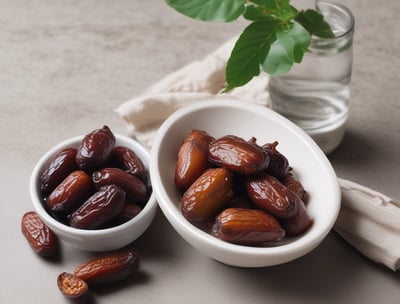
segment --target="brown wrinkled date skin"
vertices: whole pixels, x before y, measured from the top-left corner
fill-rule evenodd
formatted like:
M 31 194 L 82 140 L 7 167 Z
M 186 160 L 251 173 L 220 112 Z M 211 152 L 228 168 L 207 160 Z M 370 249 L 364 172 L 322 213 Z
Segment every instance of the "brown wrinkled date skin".
M 286 219 L 281 220 L 281 224 L 284 228 L 288 236 L 296 236 L 301 234 L 305 231 L 312 225 L 312 221 L 307 211 L 305 204 L 301 201 L 299 201 L 298 204 L 298 210 L 297 212 L 293 217 Z
M 40 177 L 40 189 L 43 194 L 49 194 L 53 190 L 72 172 L 78 169 L 75 159 L 76 159 L 77 148 L 68 147 L 60 151 L 56 154 L 43 172 Z
M 111 152 L 114 147 L 116 140 L 114 135 L 108 127 L 104 125 L 102 129 L 97 129 L 84 136 L 77 150 L 76 161 L 78 165 L 82 170 L 90 172 L 96 169 L 105 165 L 111 156 Z
M 90 285 L 103 284 L 123 280 L 129 276 L 139 268 L 139 256 L 136 252 L 130 251 L 128 252 L 124 252 L 111 254 L 98 257 L 80 265 L 75 269 L 74 274 L 78 277 L 86 282 Z
M 123 207 L 117 218 L 117 221 L 121 223 L 124 223 L 128 221 L 136 216 L 141 212 L 142 208 L 141 206 L 127 202 Z
M 146 169 L 143 163 L 136 153 L 127 147 L 123 146 L 117 146 L 112 149 L 111 154 L 111 161 L 117 165 L 117 167 L 131 174 L 140 178 L 144 178 L 146 174 Z
M 289 168 L 289 163 L 286 157 L 282 154 L 276 149 L 278 143 L 276 140 L 275 142 L 266 144 L 262 146 L 265 152 L 268 156 L 270 160 L 268 167 L 266 168 L 266 172 L 270 175 L 271 175 L 279 179 L 283 178 L 288 172 Z
M 69 222 L 71 227 L 82 229 L 94 229 L 101 228 L 108 222 L 117 216 L 123 208 L 126 196 L 124 191 L 119 187 L 115 185 L 109 185 L 102 187 L 76 210 L 72 214 Z
M 107 185 L 113 184 L 117 185 L 123 189 L 126 193 L 127 198 L 133 202 L 142 204 L 147 201 L 147 187 L 142 180 L 137 177 L 118 168 L 104 168 L 98 171 L 97 171 L 92 174 L 92 178 L 93 182 L 97 188 Z
M 67 213 L 77 208 L 89 197 L 95 192 L 95 188 L 92 182 L 91 176 L 81 170 L 76 170 L 68 175 L 50 194 L 46 199 L 46 203 L 49 209 L 54 212 L 59 214 L 62 213 Z
M 280 219 L 286 219 L 295 215 L 301 200 L 296 194 L 279 182 L 279 180 L 274 177 L 264 173 L 257 175 L 248 177 L 245 182 L 247 191 L 250 198 L 257 207 L 270 213 Z
M 73 274 L 65 272 L 62 272 L 57 278 L 57 285 L 62 294 L 67 297 L 73 299 L 77 299 L 87 295 L 88 291 L 88 286 L 86 282 L 77 276 Z
M 21 229 L 23 234 L 28 242 L 30 246 L 38 255 L 43 256 L 50 256 L 54 254 L 58 251 L 58 239 L 54 232 L 47 226 L 46 226 L 35 211 L 29 211 L 22 216 L 21 223 Z
M 300 181 L 296 179 L 290 174 L 286 174 L 284 178 L 282 180 L 282 184 L 291 190 L 299 196 L 299 198 L 303 199 L 305 195 L 305 191 L 303 186 Z
M 42 203 L 50 216 L 63 224 L 82 229 L 100 229 L 114 227 L 129 221 L 141 212 L 150 196 L 152 190 L 147 168 L 137 154 L 129 148 L 124 146 L 115 146 L 116 140 L 115 136 L 107 126 L 103 126 L 103 128 L 94 130 L 83 137 L 77 148 L 73 146 L 60 149 L 44 168 L 37 182 L 40 189 Z
M 208 160 L 208 150 L 210 142 L 215 139 L 204 131 L 192 130 L 186 137 L 178 152 L 177 162 L 175 168 L 175 183 L 178 188 L 185 190 L 207 169 L 211 166 Z
M 189 221 L 200 222 L 208 219 L 220 210 L 233 198 L 232 183 L 232 173 L 228 170 L 224 168 L 213 168 L 205 171 L 185 192 L 181 200 L 181 210 L 183 214 Z
M 293 175 L 293 170 L 289 165 L 289 160 L 277 150 L 278 140 L 261 146 L 257 144 L 257 139 L 253 136 L 247 141 L 240 137 L 232 135 L 227 135 L 214 140 L 208 133 L 198 130 L 194 130 L 187 135 L 178 151 L 177 161 L 175 169 L 175 184 L 178 190 L 185 191 L 181 199 L 181 212 L 187 220 L 210 232 L 214 236 L 228 242 L 244 245 L 255 246 L 269 245 L 287 236 L 296 236 L 305 232 L 312 224 L 312 219 L 309 215 L 304 201 L 305 193 L 304 187 Z M 205 159 L 204 150 L 208 144 L 208 160 Z M 193 176 L 198 176 L 193 182 Z
M 227 242 L 246 245 L 258 245 L 282 239 L 285 235 L 285 231 L 274 217 L 264 211 L 257 209 L 229 208 L 221 212 L 217 217 L 214 225 L 212 228 L 212 234 L 217 237 Z
M 269 163 L 268 155 L 265 153 L 261 146 L 257 145 L 254 140 L 248 141 L 236 136 L 231 135 L 227 135 L 212 142 L 209 146 L 209 158 L 210 162 L 218 166 L 224 167 L 232 171 L 241 173 L 247 175 L 254 174 L 268 167 Z

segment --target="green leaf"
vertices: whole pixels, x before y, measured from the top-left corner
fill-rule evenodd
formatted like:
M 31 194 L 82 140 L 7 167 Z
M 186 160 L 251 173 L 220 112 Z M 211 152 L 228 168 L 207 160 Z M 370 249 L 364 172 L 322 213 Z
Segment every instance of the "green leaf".
M 256 6 L 252 5 L 248 5 L 250 6 L 247 6 L 243 16 L 245 19 L 253 21 L 262 19 L 269 18 L 263 11 L 261 7 Z
M 283 21 L 287 21 L 294 18 L 297 12 L 294 8 L 290 5 L 288 0 L 251 0 L 249 5 L 246 6 L 246 10 L 243 15 L 246 19 L 251 20 L 259 20 L 266 17 L 272 17 L 277 18 Z
M 287 73 L 290 70 L 294 63 L 300 63 L 310 44 L 311 37 L 307 30 L 303 26 L 298 23 L 294 23 L 289 31 L 288 31 L 281 27 L 277 30 L 276 41 L 271 46 L 265 61 L 261 63 L 262 69 L 271 75 L 279 75 Z
M 227 85 L 225 91 L 244 85 L 254 77 L 259 75 L 261 69 L 272 75 L 284 74 L 290 70 L 294 63 L 300 63 L 310 44 L 311 36 L 314 35 L 325 38 L 332 38 L 334 35 L 329 25 L 318 11 L 311 9 L 300 11 L 291 5 L 289 0 L 165 0 L 170 6 L 182 14 L 195 19 L 205 21 L 230 22 L 235 20 L 241 16 L 252 22 L 244 30 L 237 41 L 228 60 L 226 67 L 226 77 Z
M 320 13 L 316 11 L 311 9 L 307 9 L 306 11 L 301 11 L 296 15 L 295 20 L 301 24 L 310 34 L 310 35 L 314 35 L 323 38 L 333 38 L 334 34 L 331 29 L 328 23 L 324 19 Z
M 294 40 L 294 60 L 296 63 L 300 63 L 302 61 L 304 54 L 308 49 L 310 45 L 311 41 L 311 36 L 308 32 L 303 26 L 298 23 L 294 22 L 292 30 L 287 34 Z
M 260 6 L 270 9 L 270 10 L 285 9 L 289 8 L 289 0 L 251 0 L 250 2 L 254 3 Z
M 165 0 L 167 4 L 182 14 L 192 18 L 204 21 L 225 22 L 230 22 L 236 20 L 245 10 L 245 4 L 246 0 Z
M 256 4 L 257 6 L 265 8 L 270 10 L 274 10 L 278 8 L 279 0 L 252 0 L 249 2 Z
M 282 20 L 288 21 L 293 19 L 295 16 L 297 12 L 297 10 L 290 6 L 289 6 L 279 10 L 279 12 L 277 14 L 278 18 L 279 18 Z
M 248 7 L 247 5 L 245 12 L 243 13 L 243 17 L 248 20 L 254 21 L 261 20 L 272 19 L 276 20 L 277 19 L 269 14 L 265 14 L 265 13 L 261 7 L 253 6 L 254 5 L 249 5 Z
M 275 40 L 276 36 L 276 32 L 279 27 L 279 20 L 271 18 L 269 19 L 256 21 L 247 26 L 236 42 L 226 66 L 226 76 L 227 86 L 225 90 L 226 91 L 243 85 L 250 81 L 254 76 L 258 76 L 260 72 L 260 63 L 264 61 L 271 45 Z

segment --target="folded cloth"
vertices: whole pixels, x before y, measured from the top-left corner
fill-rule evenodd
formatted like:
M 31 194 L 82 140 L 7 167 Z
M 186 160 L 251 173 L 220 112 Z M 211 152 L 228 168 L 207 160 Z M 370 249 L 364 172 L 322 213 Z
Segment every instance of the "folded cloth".
M 188 105 L 203 100 L 208 97 L 225 99 L 225 98 L 245 100 L 245 101 L 260 104 L 266 106 L 270 106 L 269 95 L 267 88 L 268 84 L 268 76 L 264 73 L 255 78 L 246 85 L 232 90 L 227 93 L 220 94 L 221 90 L 225 87 L 225 69 L 226 63 L 235 42 L 236 38 L 233 38 L 225 43 L 210 54 L 201 60 L 190 63 L 178 70 L 167 76 L 146 90 L 139 96 L 123 103 L 116 110 L 119 116 L 126 122 L 129 133 L 134 136 L 143 143 L 151 146 L 154 135 L 160 125 L 167 117 L 183 105 Z
M 341 207 L 338 218 L 333 229 L 349 243 L 370 259 L 383 264 L 393 270 L 400 269 L 400 202 L 376 191 L 347 180 L 339 178 L 339 183 L 341 187 L 342 197 Z
M 259 104 L 270 107 L 270 101 L 267 88 L 268 84 L 268 77 L 264 72 L 254 79 L 245 86 L 220 94 L 225 85 L 225 68 L 227 60 L 234 44 L 235 37 L 201 60 L 193 62 L 174 72 L 147 89 L 139 96 L 123 103 L 116 110 L 119 116 L 126 122 L 129 133 L 143 143 L 151 147 L 153 138 L 159 127 L 169 115 L 181 107 L 190 104 L 201 101 L 208 97 L 236 99 Z M 352 182 L 343 179 L 339 179 L 342 192 L 342 206 L 334 229 L 348 242 L 363 254 L 375 262 L 383 264 L 393 270 L 400 269 L 400 203 L 393 200 L 382 194 Z

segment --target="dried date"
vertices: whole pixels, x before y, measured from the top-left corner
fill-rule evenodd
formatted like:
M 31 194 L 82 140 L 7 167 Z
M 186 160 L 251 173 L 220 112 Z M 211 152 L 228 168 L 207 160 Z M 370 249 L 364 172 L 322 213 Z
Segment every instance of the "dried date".
M 47 166 L 43 172 L 40 177 L 40 189 L 42 194 L 47 195 L 53 190 L 72 172 L 78 169 L 75 159 L 76 159 L 77 148 L 68 147 L 68 148 L 63 149 L 56 154 Z
M 247 245 L 258 245 L 282 239 L 285 235 L 285 231 L 274 217 L 264 211 L 258 209 L 228 208 L 221 212 L 217 217 L 215 223 L 212 228 L 212 234 L 216 237 L 228 242 L 233 243 Z
M 38 255 L 43 256 L 50 256 L 54 254 L 58 251 L 59 244 L 58 239 L 54 232 L 42 221 L 37 213 L 33 211 L 29 211 L 24 214 L 21 220 L 21 229 L 23 234 L 28 242 L 30 246 Z
M 295 178 L 290 174 L 286 174 L 284 178 L 282 180 L 282 184 L 284 185 L 295 193 L 299 196 L 299 198 L 303 199 L 305 195 L 305 190 L 303 186 L 299 180 Z
M 142 210 L 142 207 L 136 204 L 133 204 L 128 202 L 126 203 L 125 203 L 121 211 L 118 216 L 118 220 L 122 223 L 126 222 L 138 215 Z
M 143 180 L 146 174 L 146 169 L 143 163 L 136 153 L 127 147 L 123 146 L 117 146 L 112 149 L 111 156 L 111 161 L 119 168 L 133 175 L 137 176 Z
M 79 207 L 84 201 L 94 193 L 95 189 L 92 182 L 91 176 L 81 170 L 76 170 L 68 175 L 50 194 L 46 199 L 46 203 L 50 210 L 58 214 L 63 213 L 67 213 L 72 211 Z
M 73 299 L 81 298 L 86 295 L 87 295 L 88 291 L 88 286 L 86 282 L 82 279 L 75 275 L 71 273 L 63 272 L 57 277 L 57 285 L 62 294 L 67 297 Z
M 202 225 L 202 228 L 207 229 L 215 236 L 229 242 L 247 245 L 259 245 L 279 240 L 287 235 L 292 236 L 298 235 L 308 229 L 312 223 L 303 200 L 305 191 L 300 181 L 292 176 L 288 158 L 277 150 L 278 141 L 259 146 L 257 140 L 254 136 L 247 141 L 240 137 L 232 135 L 228 135 L 209 141 L 211 136 L 203 131 L 193 130 L 185 139 L 179 149 L 175 171 L 175 184 L 179 190 L 186 190 L 183 194 L 180 207 L 182 214 L 190 221 Z M 190 165 L 198 178 L 191 182 L 186 171 Z M 204 156 L 204 149 L 208 144 L 208 162 Z M 199 145 L 195 145 L 204 137 L 208 138 Z M 220 212 L 214 222 L 211 217 Z M 216 173 L 218 169 L 225 169 L 224 173 L 220 172 Z
M 177 160 L 175 168 L 175 183 L 178 188 L 185 190 L 207 169 L 211 167 L 211 165 L 208 160 L 208 149 L 210 142 L 215 139 L 209 135 L 205 131 L 193 130 L 185 138 L 183 143 L 179 148 Z
M 92 174 L 92 178 L 93 182 L 97 188 L 107 185 L 113 184 L 117 185 L 123 189 L 126 193 L 127 199 L 133 202 L 137 203 L 142 204 L 146 202 L 148 197 L 148 191 L 147 187 L 142 180 L 137 177 L 118 168 L 104 168 L 97 171 Z
M 264 173 L 253 176 L 250 176 L 246 179 L 245 184 L 249 197 L 257 207 L 270 213 L 280 219 L 284 218 L 285 219 L 294 216 L 296 213 L 301 199 L 293 192 L 281 183 L 274 177 Z
M 104 166 L 111 157 L 111 152 L 114 147 L 116 140 L 114 135 L 108 127 L 109 126 L 103 126 L 103 128 L 94 130 L 88 134 L 84 136 L 77 150 L 76 161 L 78 165 L 82 170 L 91 172 L 100 167 Z
M 232 181 L 232 175 L 230 171 L 224 168 L 212 168 L 204 172 L 185 192 L 181 200 L 181 210 L 183 214 L 189 221 L 198 222 L 206 220 L 217 213 L 222 208 L 233 198 Z
M 121 211 L 124 205 L 126 196 L 125 192 L 119 187 L 115 185 L 109 185 L 102 187 L 86 201 L 75 211 L 72 214 L 69 221 L 71 227 L 82 229 L 92 229 L 101 228 L 108 222 L 115 218 Z
M 269 163 L 269 157 L 264 151 L 261 146 L 257 145 L 254 140 L 246 141 L 238 136 L 228 135 L 220 138 L 212 142 L 209 146 L 209 158 L 210 162 L 218 166 L 224 167 L 232 171 L 248 175 L 254 174 L 268 167 Z
M 122 252 L 110 254 L 98 257 L 82 264 L 75 269 L 74 274 L 81 279 L 85 281 L 90 285 L 109 283 L 122 280 L 126 278 L 139 268 L 139 257 L 138 253 L 131 251 L 126 252 Z
M 289 163 L 287 158 L 277 150 L 277 147 L 278 143 L 276 140 L 275 142 L 266 144 L 262 146 L 265 152 L 268 156 L 270 160 L 268 167 L 266 168 L 266 172 L 270 175 L 271 175 L 279 179 L 283 178 L 287 173 L 289 169 Z
M 299 204 L 297 213 L 292 217 L 287 219 L 281 220 L 281 224 L 282 226 L 285 230 L 288 236 L 295 236 L 299 235 L 308 229 L 312 224 L 312 220 L 309 215 L 306 208 L 305 204 L 301 201 L 297 203 Z

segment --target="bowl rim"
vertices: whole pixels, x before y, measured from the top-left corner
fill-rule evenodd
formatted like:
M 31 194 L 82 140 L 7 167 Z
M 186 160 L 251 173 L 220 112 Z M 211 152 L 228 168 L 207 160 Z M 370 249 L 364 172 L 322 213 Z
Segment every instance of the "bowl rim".
M 48 150 L 38 161 L 35 165 L 30 176 L 29 187 L 30 196 L 34 209 L 42 220 L 56 232 L 61 232 L 65 234 L 78 236 L 105 237 L 124 230 L 142 221 L 149 213 L 153 209 L 157 207 L 157 203 L 155 198 L 154 189 L 144 207 L 139 214 L 130 220 L 119 225 L 107 228 L 90 230 L 80 229 L 71 227 L 58 221 L 47 212 L 40 198 L 39 181 L 40 174 L 42 173 L 44 168 L 49 162 L 54 155 L 62 149 L 71 146 L 76 146 L 85 135 L 78 135 L 64 140 L 58 143 Z M 134 151 L 142 155 L 140 158 L 143 162 L 143 156 L 147 158 L 144 162 L 145 167 L 149 170 L 150 162 L 150 154 L 149 150 L 136 140 L 132 138 L 117 133 L 113 133 L 118 142 L 122 142 L 117 145 L 125 145 L 123 143 L 129 143 L 134 146 Z
M 202 245 L 215 247 L 218 250 L 227 250 L 233 253 L 240 254 L 244 253 L 250 256 L 275 256 L 278 254 L 291 255 L 292 259 L 287 257 L 287 261 L 301 256 L 313 249 L 325 238 L 332 228 L 338 215 L 341 202 L 341 194 L 339 185 L 336 174 L 332 166 L 327 157 L 309 135 L 299 127 L 281 115 L 266 107 L 261 105 L 238 100 L 233 98 L 224 100 L 213 98 L 207 98 L 196 103 L 182 107 L 169 116 L 164 122 L 158 130 L 154 139 L 150 159 L 150 175 L 158 204 L 170 223 L 184 239 L 196 247 L 186 236 L 190 233 L 197 240 L 201 241 Z M 257 247 L 234 244 L 223 241 L 202 230 L 189 222 L 184 218 L 176 204 L 169 201 L 167 191 L 162 185 L 161 176 L 157 173 L 159 169 L 158 161 L 160 146 L 163 140 L 163 136 L 174 124 L 179 119 L 189 114 L 208 108 L 222 108 L 228 107 L 251 112 L 267 117 L 275 122 L 282 124 L 301 138 L 308 147 L 318 158 L 325 170 L 328 177 L 333 196 L 331 200 L 336 205 L 332 206 L 332 212 L 329 223 L 324 223 L 322 229 L 312 234 L 307 234 L 293 238 L 293 240 L 277 246 Z

